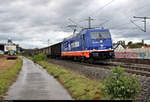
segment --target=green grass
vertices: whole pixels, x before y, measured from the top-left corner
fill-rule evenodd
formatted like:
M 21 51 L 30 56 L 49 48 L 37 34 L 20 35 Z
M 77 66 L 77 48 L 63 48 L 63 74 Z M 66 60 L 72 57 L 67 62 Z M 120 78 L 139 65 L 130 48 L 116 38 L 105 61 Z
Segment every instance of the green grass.
M 19 57 L 16 61 L 16 64 L 15 65 L 8 68 L 7 67 L 7 71 L 6 69 L 3 73 L 0 74 L 0 99 L 5 95 L 10 85 L 16 80 L 17 76 L 19 73 L 21 69 L 22 65 L 22 61 Z
M 5 55 L 1 54 L 0 53 L 0 57 L 3 57 Z
M 64 87 L 68 89 L 69 93 L 73 96 L 72 97 L 78 100 L 103 100 L 103 99 L 105 100 L 110 98 L 109 96 L 105 94 L 103 90 L 104 86 L 105 85 L 101 84 L 102 83 L 95 80 L 89 79 L 84 76 L 77 73 L 71 70 L 63 68 L 63 67 L 57 65 L 51 64 L 45 61 L 41 61 L 37 63 L 44 67 L 47 71 L 49 73 L 59 80 L 64 86 Z

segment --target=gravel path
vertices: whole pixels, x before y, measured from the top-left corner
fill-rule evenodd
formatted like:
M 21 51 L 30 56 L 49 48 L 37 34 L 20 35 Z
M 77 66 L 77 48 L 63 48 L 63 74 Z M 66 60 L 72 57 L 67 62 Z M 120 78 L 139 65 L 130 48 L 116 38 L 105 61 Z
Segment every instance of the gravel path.
M 71 96 L 68 93 L 63 87 L 63 85 L 62 87 L 58 81 L 51 76 L 42 68 L 39 65 L 35 64 L 30 60 L 26 58 L 22 57 L 23 61 L 23 66 L 19 76 L 17 80 L 9 89 L 7 94 L 9 94 L 3 98 L 6 100 L 72 100 Z

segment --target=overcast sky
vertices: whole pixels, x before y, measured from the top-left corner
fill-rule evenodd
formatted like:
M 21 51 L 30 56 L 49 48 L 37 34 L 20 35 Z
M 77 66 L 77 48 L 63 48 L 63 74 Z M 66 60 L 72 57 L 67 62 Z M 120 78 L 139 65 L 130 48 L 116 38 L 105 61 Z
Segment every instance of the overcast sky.
M 121 40 L 137 42 L 141 41 L 144 38 L 145 42 L 150 44 L 150 19 L 147 20 L 147 32 L 142 31 L 129 20 L 131 20 L 143 29 L 143 19 L 134 19 L 133 16 L 145 16 L 150 17 L 150 0 L 0 0 L 0 43 L 6 42 L 8 38 L 11 38 L 14 42 L 18 44 L 24 48 L 39 48 L 44 47 L 48 45 L 48 38 L 49 40 L 49 44 L 53 44 L 59 42 L 64 38 L 69 36 L 72 34 L 73 30 L 67 27 L 69 25 L 78 24 L 78 32 L 80 27 L 88 27 L 86 19 L 90 16 L 94 19 L 96 19 L 92 22 L 92 26 L 98 26 L 103 25 L 104 28 L 109 28 L 112 35 L 113 41 L 114 42 Z M 74 21 L 74 23 L 70 21 Z

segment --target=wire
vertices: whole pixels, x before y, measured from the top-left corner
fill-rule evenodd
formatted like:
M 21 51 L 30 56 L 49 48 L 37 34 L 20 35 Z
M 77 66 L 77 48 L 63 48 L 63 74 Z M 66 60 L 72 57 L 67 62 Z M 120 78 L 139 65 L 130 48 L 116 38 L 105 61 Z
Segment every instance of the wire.
M 120 24 L 114 27 L 122 26 L 123 24 L 123 26 L 131 24 L 131 22 L 126 23 Z M 134 20 L 134 22 L 141 21 L 139 20 Z M 132 19 L 132 21 L 133 21 L 133 20 Z
M 102 7 L 100 8 L 95 12 L 92 13 L 93 16 L 97 11 L 100 11 L 98 10 L 100 9 L 102 12 L 102 8 L 103 9 L 109 5 L 116 0 L 112 0 L 106 4 Z M 69 18 L 68 20 L 75 24 L 80 28 L 85 28 L 81 26 L 79 24 L 77 24 L 85 21 L 86 20 L 81 20 L 77 23 L 72 20 L 72 19 Z M 105 24 L 104 22 L 103 24 Z M 108 22 L 108 21 L 107 20 L 107 22 Z M 101 23 L 101 25 L 102 25 L 102 24 Z
M 83 27 L 79 25 L 79 24 L 73 21 L 73 20 L 69 18 L 68 20 L 75 24 L 81 28 L 83 28 Z
M 97 11 L 101 11 L 102 13 L 102 10 L 114 2 L 116 0 L 112 0 L 103 6 L 99 8 L 91 14 L 92 16 L 95 15 L 95 16 L 98 14 Z M 117 27 L 120 26 L 118 27 L 122 26 L 120 27 L 125 26 L 132 23 L 133 25 L 133 19 L 131 22 L 131 18 L 130 20 L 127 16 L 125 16 L 129 21 L 129 23 L 128 23 L 117 25 Z M 79 23 L 83 22 L 86 20 L 81 20 L 77 23 L 72 20 L 70 19 L 69 19 L 71 22 L 77 25 L 81 28 L 84 28 L 82 27 L 78 24 Z M 109 20 L 105 20 L 107 21 L 99 25 L 100 26 L 101 26 L 113 20 L 111 19 Z M 144 8 L 148 5 L 147 4 L 143 6 L 141 7 L 143 8 L 140 7 L 139 9 L 141 8 L 142 10 Z M 139 8 L 134 8 L 136 9 L 132 9 L 131 12 L 137 9 Z M 113 28 L 116 28 L 116 26 L 113 26 Z M 96 12 L 96 15 L 95 14 Z M 137 19 L 137 21 L 138 21 L 138 20 Z M 139 11 L 139 10 L 138 10 L 138 11 Z
M 104 22 L 98 25 L 94 25 L 99 27 L 98 28 L 100 27 L 98 26 L 104 27 L 102 26 L 110 21 L 111 20 L 105 20 Z
M 109 3 L 103 6 L 102 8 L 99 9 L 102 9 L 108 6 L 108 5 L 111 4 L 114 0 L 110 1 Z M 129 19 L 130 23 L 128 23 L 126 25 L 132 23 L 135 25 L 134 22 L 131 22 L 131 20 Z M 144 5 L 144 6 L 142 6 L 142 9 L 149 5 Z M 136 25 L 139 28 L 139 26 Z M 135 10 L 138 8 L 134 9 Z M 133 11 L 133 10 L 132 10 Z M 138 10 L 139 11 L 139 10 Z M 126 16 L 125 17 L 126 17 Z M 128 18 L 127 18 L 128 19 Z M 109 21 L 110 21 L 110 20 Z M 132 20 L 133 21 L 133 20 Z M 121 25 L 122 25 L 122 24 Z
M 136 24 L 131 20 L 130 19 L 131 23 L 132 23 L 136 26 L 141 30 L 144 31 L 141 27 Z
M 98 15 L 97 11 L 101 11 L 108 6 L 113 2 L 116 0 L 112 0 L 106 4 L 102 7 L 97 10 L 91 14 L 93 16 L 96 12 Z

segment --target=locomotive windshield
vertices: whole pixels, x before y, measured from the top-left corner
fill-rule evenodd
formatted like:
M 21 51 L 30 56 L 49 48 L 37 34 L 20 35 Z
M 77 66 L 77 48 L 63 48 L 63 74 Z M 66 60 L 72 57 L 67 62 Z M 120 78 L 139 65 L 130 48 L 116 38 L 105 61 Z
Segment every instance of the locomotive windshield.
M 105 31 L 103 32 L 90 32 L 91 38 L 92 39 L 96 39 L 105 38 L 106 39 L 107 38 L 111 38 L 110 33 L 109 31 Z

